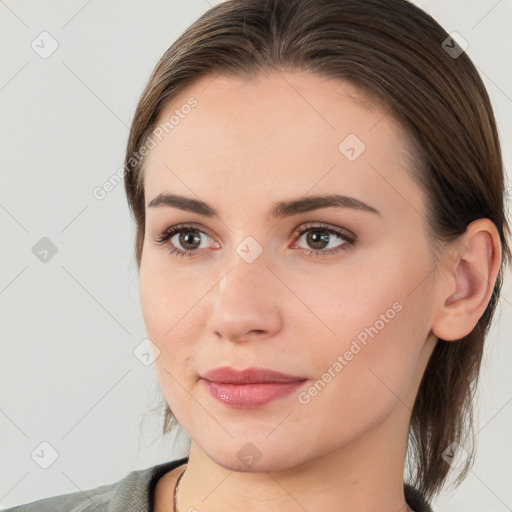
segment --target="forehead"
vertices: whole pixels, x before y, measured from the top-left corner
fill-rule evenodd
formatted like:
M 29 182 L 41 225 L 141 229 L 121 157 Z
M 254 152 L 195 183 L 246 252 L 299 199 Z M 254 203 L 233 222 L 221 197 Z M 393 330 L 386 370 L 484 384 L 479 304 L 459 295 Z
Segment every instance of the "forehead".
M 369 197 L 381 193 L 383 181 L 400 182 L 407 187 L 405 169 L 411 165 L 410 154 L 412 147 L 406 131 L 389 113 L 385 106 L 370 97 L 351 83 L 302 72 L 280 72 L 261 76 L 251 81 L 221 75 L 204 77 L 183 91 L 168 104 L 157 121 L 152 137 L 156 143 L 147 156 L 144 167 L 145 177 L 146 204 L 164 189 L 174 189 L 190 193 L 186 185 L 197 195 L 210 198 L 223 190 L 236 191 L 242 196 L 279 195 L 300 196 L 311 190 L 325 192 L 333 188 L 356 195 Z

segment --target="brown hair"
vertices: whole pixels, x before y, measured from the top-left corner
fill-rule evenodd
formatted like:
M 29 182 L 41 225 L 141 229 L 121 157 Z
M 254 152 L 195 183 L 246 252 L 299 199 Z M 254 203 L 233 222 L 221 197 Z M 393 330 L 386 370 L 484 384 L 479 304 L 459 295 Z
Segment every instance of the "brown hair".
M 474 449 L 465 443 L 466 437 L 474 444 L 472 409 L 485 339 L 500 295 L 505 265 L 510 262 L 509 227 L 504 206 L 504 173 L 499 139 L 493 110 L 484 85 L 469 57 L 432 17 L 405 0 L 229 0 L 208 10 L 181 35 L 159 60 L 139 101 L 132 124 L 125 159 L 125 186 L 129 205 L 136 223 L 135 257 L 140 268 L 145 226 L 145 215 L 142 148 L 148 139 L 162 110 L 177 94 L 206 74 L 221 74 L 250 79 L 261 73 L 283 70 L 304 70 L 328 77 L 350 81 L 372 98 L 382 101 L 413 137 L 417 162 L 410 170 L 412 177 L 422 186 L 428 201 L 427 230 L 435 248 L 456 240 L 473 220 L 486 217 L 496 225 L 502 244 L 502 262 L 491 298 L 484 313 L 471 333 L 456 342 L 438 342 L 427 365 L 411 415 L 408 454 L 412 451 L 413 484 L 429 499 L 439 492 L 451 469 L 441 454 L 453 441 L 463 445 L 469 454 L 459 473 L 457 485 L 465 478 L 473 463 Z M 167 433 L 177 422 L 167 404 L 162 432 Z

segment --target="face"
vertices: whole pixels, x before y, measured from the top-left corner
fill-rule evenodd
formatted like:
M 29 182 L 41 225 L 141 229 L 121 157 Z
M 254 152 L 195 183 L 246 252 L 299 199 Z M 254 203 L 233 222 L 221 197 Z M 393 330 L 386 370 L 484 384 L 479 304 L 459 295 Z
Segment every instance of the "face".
M 209 457 L 226 468 L 250 471 L 241 461 L 246 450 L 262 458 L 257 470 L 281 470 L 354 445 L 356 440 L 387 425 L 388 431 L 404 432 L 423 371 L 434 345 L 431 331 L 435 285 L 431 248 L 425 232 L 425 195 L 408 174 L 411 147 L 405 131 L 383 108 L 364 101 L 356 86 L 306 73 L 289 72 L 269 75 L 250 82 L 221 76 L 204 78 L 177 96 L 161 115 L 157 125 L 175 116 L 172 129 L 156 131 L 145 165 L 146 229 L 139 276 L 141 305 L 148 336 L 159 350 L 155 364 L 162 392 L 181 426 Z M 228 366 L 237 369 L 264 368 L 301 378 L 299 382 L 247 388 L 208 385 L 202 377 L 211 369 Z M 183 201 L 152 201 L 167 193 L 207 203 L 200 210 Z M 267 390 L 275 399 L 265 403 Z M 242 401 L 252 399 L 253 407 Z M 279 203 L 294 203 L 276 208 Z

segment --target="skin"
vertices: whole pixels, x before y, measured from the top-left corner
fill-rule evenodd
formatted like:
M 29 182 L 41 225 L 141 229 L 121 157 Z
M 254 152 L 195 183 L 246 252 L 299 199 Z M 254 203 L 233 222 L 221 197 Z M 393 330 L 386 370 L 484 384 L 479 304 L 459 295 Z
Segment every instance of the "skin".
M 141 305 L 147 333 L 160 352 L 155 364 L 162 392 L 191 441 L 189 461 L 178 492 L 178 510 L 294 512 L 303 511 L 409 511 L 403 495 L 403 473 L 410 414 L 423 372 L 439 337 L 449 343 L 471 332 L 489 301 L 500 263 L 500 244 L 495 225 L 486 218 L 473 222 L 457 243 L 447 248 L 443 263 L 436 265 L 425 229 L 425 195 L 408 174 L 412 146 L 407 134 L 383 107 L 364 98 L 354 85 L 302 72 L 278 72 L 250 82 L 224 76 L 205 77 L 174 98 L 158 119 L 164 122 L 193 95 L 199 104 L 147 154 L 145 165 L 146 230 L 139 276 Z M 349 349 L 353 340 L 397 303 L 402 307 L 307 404 L 300 403 L 297 392 L 254 410 L 227 407 L 210 396 L 199 378 L 206 370 L 226 365 L 241 369 L 256 365 L 309 379 L 308 388 Z M 354 197 L 377 209 L 382 215 L 352 209 L 328 208 L 274 220 L 267 215 L 275 202 L 331 192 Z M 295 227 L 320 223 L 355 234 L 357 241 L 340 252 L 315 257 L 306 233 L 294 241 Z M 171 241 L 162 246 L 154 241 L 167 227 L 189 222 L 204 233 L 192 257 L 170 255 Z M 164 191 L 203 200 L 219 211 L 219 220 L 172 207 L 148 208 L 149 201 Z M 172 511 L 172 492 L 183 465 L 160 479 L 155 490 L 155 511 Z M 356 134 L 367 148 L 352 162 L 337 148 L 348 134 Z M 254 238 L 264 251 L 249 264 L 235 250 L 248 235 Z M 251 468 L 244 464 L 236 454 L 250 441 L 262 456 Z M 331 235 L 326 251 L 337 249 L 346 240 Z M 176 249 L 191 249 L 180 244 L 179 235 L 172 238 Z

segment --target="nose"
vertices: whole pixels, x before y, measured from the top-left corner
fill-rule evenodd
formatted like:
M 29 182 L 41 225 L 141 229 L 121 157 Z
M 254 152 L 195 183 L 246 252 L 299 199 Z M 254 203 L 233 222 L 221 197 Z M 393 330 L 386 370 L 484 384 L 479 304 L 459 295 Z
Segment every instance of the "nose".
M 261 257 L 250 264 L 241 259 L 235 262 L 220 280 L 217 293 L 214 297 L 209 320 L 209 328 L 219 338 L 223 338 L 236 342 L 257 338 L 261 340 L 274 336 L 282 327 L 282 315 L 280 306 L 278 287 L 283 285 L 265 264 L 265 260 Z

